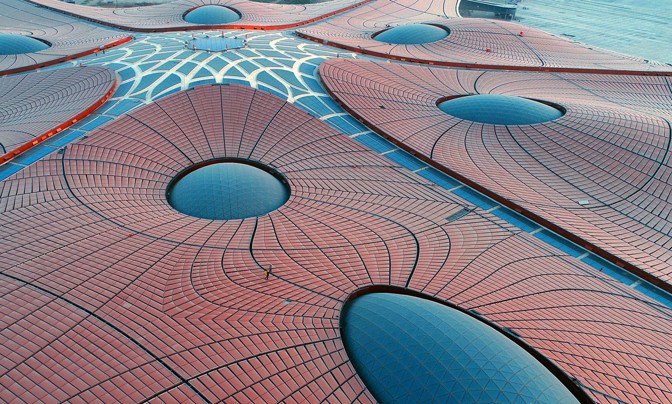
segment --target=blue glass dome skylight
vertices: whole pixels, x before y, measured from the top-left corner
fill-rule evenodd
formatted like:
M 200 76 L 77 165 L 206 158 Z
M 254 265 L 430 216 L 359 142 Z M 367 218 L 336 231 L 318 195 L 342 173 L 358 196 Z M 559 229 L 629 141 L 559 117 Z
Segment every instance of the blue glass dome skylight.
M 240 16 L 237 12 L 230 8 L 218 5 L 204 5 L 196 8 L 186 13 L 183 17 L 185 21 L 196 24 L 207 25 L 221 25 L 240 20 Z
M 30 53 L 38 52 L 49 48 L 50 45 L 40 40 L 24 35 L 0 33 L 0 55 L 10 55 Z
M 281 175 L 267 167 L 262 168 L 239 162 L 215 162 L 186 172 L 179 176 L 169 185 L 167 195 L 169 204 L 182 213 L 201 218 L 216 220 L 228 220 L 259 216 L 272 211 L 283 205 L 288 199 L 290 195 L 289 187 Z
M 384 293 L 371 293 L 353 299 L 346 306 L 341 323 L 344 342 L 348 353 L 358 373 L 378 401 L 386 403 L 436 402 L 441 403 L 577 403 L 577 399 L 552 373 L 525 350 L 493 328 L 457 310 L 432 301 L 407 295 Z
M 373 35 L 372 38 L 378 41 L 393 44 L 420 44 L 434 42 L 447 37 L 449 33 L 447 29 L 439 26 L 427 24 L 410 24 L 395 27 L 382 31 Z
M 479 94 L 454 98 L 442 102 L 437 105 L 443 112 L 461 119 L 488 124 L 507 125 L 524 125 L 545 122 L 559 118 L 563 115 L 563 111 L 541 102 L 521 97 L 491 94 Z

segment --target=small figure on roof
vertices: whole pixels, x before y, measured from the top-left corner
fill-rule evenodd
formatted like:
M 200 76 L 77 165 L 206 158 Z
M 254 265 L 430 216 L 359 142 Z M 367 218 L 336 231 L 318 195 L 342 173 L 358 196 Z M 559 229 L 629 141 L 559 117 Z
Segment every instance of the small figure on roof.
M 272 265 L 269 265 L 268 269 L 264 271 L 265 277 L 265 279 L 268 279 L 271 273 L 272 269 Z

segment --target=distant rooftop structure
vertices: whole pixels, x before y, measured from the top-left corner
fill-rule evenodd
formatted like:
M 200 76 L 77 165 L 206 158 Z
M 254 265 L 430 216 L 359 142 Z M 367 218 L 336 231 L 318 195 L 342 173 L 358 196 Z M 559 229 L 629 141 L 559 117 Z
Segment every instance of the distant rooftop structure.
M 328 16 L 352 9 L 371 0 L 335 0 L 320 2 L 268 2 L 221 0 L 213 0 L 206 3 L 199 0 L 176 0 L 161 4 L 118 8 L 70 4 L 57 0 L 31 0 L 32 2 L 56 11 L 78 16 L 102 24 L 130 31 L 141 32 L 162 32 L 188 30 L 200 30 L 205 26 L 221 28 L 228 25 L 232 28 L 273 30 L 288 29 L 311 23 Z
M 509 69 L 543 71 L 579 71 L 597 73 L 608 73 L 612 70 L 641 74 L 645 72 L 672 72 L 672 66 L 647 63 L 641 60 L 572 42 L 564 38 L 511 22 L 480 18 L 459 18 L 455 3 L 432 1 L 427 6 L 428 11 L 417 9 L 414 4 L 406 5 L 404 1 L 374 0 L 343 14 L 296 30 L 300 37 L 355 52 L 399 61 L 456 67 L 500 69 L 506 65 Z M 412 26 L 417 24 L 432 24 L 444 27 L 451 33 L 437 41 L 412 44 L 383 43 L 371 36 L 390 26 Z
M 461 0 L 459 7 L 460 14 L 464 17 L 487 17 L 508 20 L 513 20 L 515 17 L 517 9 L 518 0 Z
M 553 0 L 535 0 L 529 18 L 563 15 L 574 31 L 537 29 L 505 20 L 515 5 L 480 1 L 471 19 L 460 17 L 460 0 L 145 0 L 114 0 L 67 0 L 0 0 L 0 51 L 4 36 L 12 53 L 22 49 L 11 41 L 34 39 L 50 48 L 0 56 L 0 269 L 0 402 L 367 403 L 396 402 L 672 403 L 672 67 L 567 39 L 583 30 L 576 21 L 598 19 L 605 45 L 615 36 L 656 38 L 647 46 L 664 48 L 668 24 L 657 0 L 595 0 L 577 3 L 573 18 Z M 633 14 L 632 1 L 650 6 L 619 31 L 613 22 Z
M 22 72 L 47 66 L 77 57 L 93 53 L 127 42 L 131 39 L 130 35 L 91 24 L 70 16 L 38 7 L 28 2 L 17 0 L 0 0 L 0 26 L 2 30 L 0 34 L 0 76 L 10 73 Z

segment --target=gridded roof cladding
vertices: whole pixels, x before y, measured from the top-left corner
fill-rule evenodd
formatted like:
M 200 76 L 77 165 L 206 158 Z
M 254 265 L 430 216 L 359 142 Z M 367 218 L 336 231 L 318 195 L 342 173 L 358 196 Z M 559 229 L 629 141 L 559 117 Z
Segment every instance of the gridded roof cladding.
M 349 355 L 357 371 L 379 402 L 459 402 L 482 403 L 505 402 L 545 402 L 564 403 L 577 402 L 575 396 L 545 367 L 529 353 L 492 327 L 455 309 L 423 298 L 391 293 L 370 293 L 355 298 L 348 303 L 342 316 L 343 338 Z
M 239 219 L 258 216 L 268 213 L 280 207 L 288 200 L 290 193 L 289 187 L 281 175 L 270 168 L 257 163 L 247 162 L 242 160 L 228 161 L 219 161 L 215 160 L 209 164 L 196 166 L 177 176 L 169 186 L 167 194 L 169 203 L 177 210 L 188 215 L 206 219 L 221 220 Z
M 312 4 L 328 2 L 334 0 L 250 0 L 250 1 L 262 3 L 283 4 L 291 5 L 304 4 Z
M 435 42 L 448 36 L 449 32 L 448 29 L 441 26 L 429 24 L 410 24 L 395 27 L 384 30 L 373 35 L 372 38 L 378 41 L 393 44 L 421 44 Z
M 564 114 L 560 107 L 555 107 L 535 100 L 514 96 L 491 94 L 478 94 L 480 95 L 463 96 L 446 100 L 438 103 L 438 107 L 444 112 L 458 118 L 475 122 L 500 125 L 524 125 L 545 122 L 560 118 Z
M 232 9 L 224 6 L 216 5 L 206 5 L 198 7 L 187 12 L 183 17 L 185 21 L 195 24 L 208 25 L 216 25 L 227 24 L 240 20 L 240 14 Z
M 12 55 L 38 52 L 49 48 L 50 46 L 47 42 L 33 38 L 33 37 L 23 35 L 0 33 L 0 55 Z

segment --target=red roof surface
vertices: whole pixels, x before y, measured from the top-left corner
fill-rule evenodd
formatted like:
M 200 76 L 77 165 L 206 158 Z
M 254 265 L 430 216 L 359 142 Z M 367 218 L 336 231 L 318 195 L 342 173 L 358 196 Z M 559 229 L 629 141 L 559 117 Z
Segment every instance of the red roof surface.
M 510 22 L 472 18 L 445 18 L 455 16 L 454 1 L 431 1 L 420 3 L 427 6 L 419 9 L 418 3 L 412 0 L 391 1 L 387 0 L 376 0 L 363 6 L 325 21 L 296 30 L 300 36 L 320 42 L 358 52 L 400 60 L 467 67 L 523 67 L 528 69 L 551 70 L 589 69 L 602 70 L 614 69 L 623 70 L 649 70 L 672 72 L 672 68 L 659 64 L 647 64 L 640 59 L 588 47 L 542 31 Z M 414 45 L 404 45 L 388 44 L 372 39 L 372 35 L 387 28 L 412 23 L 429 23 L 442 25 L 451 31 L 445 39 L 430 43 Z
M 34 144 L 38 143 L 91 113 L 107 99 L 115 88 L 116 78 L 112 70 L 101 67 L 77 67 L 49 71 L 7 76 L 0 81 L 0 165 Z
M 351 8 L 372 0 L 334 0 L 311 4 L 279 4 L 258 2 L 246 0 L 214 0 L 210 1 L 194 0 L 178 0 L 162 4 L 141 7 L 113 8 L 97 7 L 64 3 L 59 0 L 29 0 L 30 2 L 41 5 L 76 16 L 107 25 L 140 32 L 145 31 L 153 32 L 195 29 L 200 30 L 208 26 L 186 22 L 182 16 L 187 12 L 202 5 L 222 5 L 236 10 L 241 16 L 240 20 L 227 24 L 214 26 L 221 27 L 252 29 L 285 29 L 306 24 Z
M 667 77 L 651 77 L 470 71 L 346 60 L 332 60 L 320 65 L 320 76 L 332 95 L 373 128 L 445 169 L 469 180 L 480 187 L 603 250 L 620 260 L 666 283 L 660 286 L 668 288 L 672 280 L 672 165 L 669 151 L 672 96 Z M 441 98 L 471 93 L 511 95 L 544 100 L 559 104 L 567 110 L 563 117 L 546 123 L 518 126 L 491 125 L 461 120 L 444 113 L 436 105 Z
M 0 183 L 0 255 L 2 371 L 0 400 L 39 401 L 83 400 L 138 401 L 151 398 L 174 401 L 373 401 L 345 354 L 337 323 L 344 300 L 357 289 L 375 284 L 407 287 L 474 310 L 503 327 L 509 328 L 575 378 L 599 401 L 672 401 L 672 311 L 478 208 L 452 222 L 445 219 L 469 206 L 466 202 L 362 147 L 296 107 L 266 93 L 234 85 L 199 87 L 165 97 L 115 120 Z M 274 167 L 288 178 L 293 193 L 288 203 L 267 215 L 241 220 L 213 221 L 186 216 L 172 209 L 164 197 L 167 184 L 181 170 L 201 161 L 223 156 L 249 158 Z M 401 87 L 388 102 L 412 94 L 423 100 L 425 91 L 412 86 L 407 94 Z M 262 270 L 273 264 L 272 276 L 265 281 Z
M 14 55 L 0 55 L 0 76 L 12 73 L 24 71 L 53 64 L 99 51 L 101 47 L 106 48 L 129 41 L 131 37 L 125 34 L 102 27 L 86 23 L 71 17 L 44 9 L 19 0 L 0 0 L 0 33 L 28 35 L 48 42 L 52 45 L 47 49 L 38 52 Z

